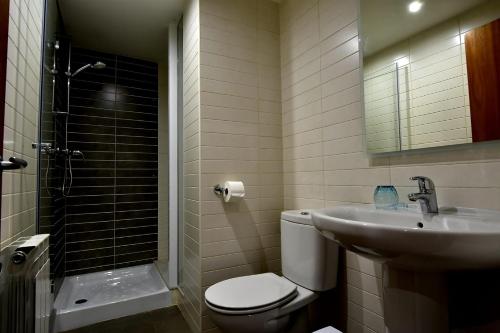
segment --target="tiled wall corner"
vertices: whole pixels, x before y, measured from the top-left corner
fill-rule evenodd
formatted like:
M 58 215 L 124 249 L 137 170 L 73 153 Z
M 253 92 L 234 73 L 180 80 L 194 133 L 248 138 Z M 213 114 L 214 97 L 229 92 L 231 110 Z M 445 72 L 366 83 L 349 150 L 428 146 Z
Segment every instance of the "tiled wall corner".
M 43 8 L 44 2 L 40 0 L 20 0 L 10 2 L 9 23 L 9 29 L 6 94 L 4 133 L 4 157 L 16 156 L 27 160 L 28 165 L 27 169 L 3 172 L 2 178 L 2 206 L 0 248 L 4 247 L 21 236 L 33 235 L 36 231 L 36 207 L 37 159 L 36 150 L 31 148 L 31 143 L 37 141 L 38 127 L 38 117 L 40 105 L 40 74 L 41 50 L 43 27 Z
M 363 128 L 364 124 L 362 109 L 360 58 L 357 42 L 359 13 L 359 0 L 286 0 L 280 3 L 283 137 L 284 153 L 284 185 L 285 209 L 315 208 L 350 203 L 371 203 L 374 185 L 391 183 L 397 186 L 401 199 L 415 188 L 408 180 L 410 176 L 420 174 L 429 176 L 436 182 L 439 205 L 449 205 L 499 209 L 500 195 L 499 143 L 471 146 L 443 148 L 439 150 L 402 154 L 390 157 L 370 157 L 365 152 Z M 381 291 L 381 267 L 348 251 L 347 256 L 348 319 L 348 333 L 367 332 L 384 332 Z
M 185 3 L 183 22 L 183 179 L 184 184 L 183 213 L 183 226 L 184 230 L 182 256 L 182 275 L 180 281 L 180 288 L 183 295 L 180 299 L 179 305 L 183 315 L 193 332 L 201 332 L 201 314 L 202 300 L 201 296 L 200 227 L 200 59 L 199 55 L 200 47 L 199 0 L 190 0 Z
M 292 0 L 281 3 L 281 44 L 283 112 L 285 209 L 316 208 L 351 202 L 365 203 L 371 201 L 372 187 L 377 184 L 390 182 L 388 160 L 370 161 L 364 152 L 363 139 L 363 118 L 361 104 L 361 76 L 359 68 L 358 31 L 358 10 L 357 1 L 326 0 L 312 1 L 301 1 Z M 380 266 L 347 251 L 347 256 L 348 332 L 379 332 L 383 327 L 381 272 Z
M 200 64 L 201 126 L 201 266 L 203 291 L 214 283 L 233 277 L 270 271 L 280 273 L 280 215 L 283 205 L 282 190 L 282 152 L 279 29 L 279 5 L 269 0 L 209 0 L 200 2 Z M 240 202 L 225 204 L 213 192 L 213 185 L 229 180 L 243 180 L 247 195 Z M 218 330 L 211 322 L 203 305 L 202 331 L 214 332 Z

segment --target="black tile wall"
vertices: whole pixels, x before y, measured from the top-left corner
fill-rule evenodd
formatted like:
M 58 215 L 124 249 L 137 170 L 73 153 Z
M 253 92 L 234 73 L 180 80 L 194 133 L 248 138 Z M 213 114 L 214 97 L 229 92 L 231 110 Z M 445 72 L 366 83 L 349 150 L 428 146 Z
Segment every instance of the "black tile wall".
M 68 128 L 68 148 L 83 151 L 85 159 L 72 159 L 73 184 L 70 195 L 66 200 L 66 274 L 71 275 L 148 263 L 157 258 L 158 220 L 158 149 L 157 117 L 158 111 L 158 89 L 157 64 L 140 60 L 77 48 L 72 48 L 72 71 L 88 63 L 103 62 L 108 66 L 100 70 L 92 69 L 82 72 L 71 81 L 70 114 Z

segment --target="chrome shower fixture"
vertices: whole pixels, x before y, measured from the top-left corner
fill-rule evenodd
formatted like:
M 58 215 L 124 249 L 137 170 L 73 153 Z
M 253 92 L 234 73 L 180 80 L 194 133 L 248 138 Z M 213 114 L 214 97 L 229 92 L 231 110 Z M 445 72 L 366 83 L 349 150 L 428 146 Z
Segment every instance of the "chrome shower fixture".
M 93 66 L 92 64 L 92 68 L 95 69 L 104 69 L 106 66 L 106 64 L 100 61 L 97 61 Z
M 106 64 L 100 61 L 95 62 L 97 63 L 91 64 L 87 64 L 81 67 L 74 72 L 72 73 L 68 71 L 66 74 L 69 77 L 74 77 L 81 72 L 87 69 L 87 68 L 98 69 L 104 69 L 106 66 Z

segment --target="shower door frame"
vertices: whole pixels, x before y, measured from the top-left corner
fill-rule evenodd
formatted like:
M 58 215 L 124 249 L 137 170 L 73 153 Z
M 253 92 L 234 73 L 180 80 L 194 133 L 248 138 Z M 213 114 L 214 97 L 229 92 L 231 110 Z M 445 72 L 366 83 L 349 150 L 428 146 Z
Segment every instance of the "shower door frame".
M 8 37 L 9 23 L 9 16 L 10 0 L 0 0 L 0 83 L 1 81 L 0 88 L 0 156 L 3 155 L 3 148 L 5 108 L 6 80 L 7 60 Z M 2 181 L 1 170 L 0 173 L 0 188 L 2 188 Z M 1 201 L 2 196 L 0 194 L 0 215 L 1 213 Z M 1 233 L 1 225 L 0 227 L 0 235 Z
M 179 176 L 179 162 L 182 157 L 182 150 L 178 148 L 182 142 L 178 135 L 182 135 L 182 128 L 179 128 L 178 124 L 183 118 L 178 115 L 179 105 L 179 101 L 178 88 L 182 89 L 182 85 L 179 88 L 178 75 L 178 22 L 174 21 L 169 24 L 168 31 L 168 127 L 169 147 L 168 151 L 169 157 L 169 177 L 168 181 L 169 187 L 168 203 L 169 207 L 169 229 L 169 241 L 168 245 L 169 249 L 168 268 L 168 288 L 177 288 L 179 284 L 179 253 L 181 253 L 179 246 L 179 231 L 182 230 L 182 212 L 181 208 L 182 196 L 179 191 L 181 182 Z

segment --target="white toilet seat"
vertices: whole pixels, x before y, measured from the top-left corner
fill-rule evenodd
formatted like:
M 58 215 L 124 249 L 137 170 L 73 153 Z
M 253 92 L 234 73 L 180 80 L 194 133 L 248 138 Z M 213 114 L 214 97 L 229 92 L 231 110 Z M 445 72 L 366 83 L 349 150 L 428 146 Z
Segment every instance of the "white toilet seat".
M 273 273 L 255 274 L 254 275 L 239 277 L 222 281 L 208 288 L 205 294 L 205 300 L 208 307 L 214 311 L 225 314 L 238 315 L 259 313 L 277 308 L 293 300 L 298 294 L 297 285 L 288 280 Z
M 243 295 L 253 290 L 250 288 L 246 288 L 247 284 L 256 288 L 260 287 L 259 283 L 266 280 L 259 276 L 260 274 L 238 278 L 236 286 L 242 286 L 233 290 L 224 288 L 224 281 L 220 282 L 216 288 L 212 289 L 208 292 L 211 287 L 205 292 L 205 302 L 210 312 L 210 316 L 214 323 L 226 332 L 255 333 L 255 332 L 272 333 L 280 332 L 280 330 L 286 326 L 292 316 L 295 318 L 303 318 L 304 308 L 318 297 L 317 293 L 302 287 L 283 277 L 278 276 L 274 274 L 268 273 L 273 276 L 266 276 L 274 281 L 276 288 L 280 289 L 281 286 L 289 287 L 288 291 L 278 290 L 269 290 L 274 293 L 274 298 L 262 293 L 257 297 L 253 295 L 251 302 L 247 301 L 239 302 L 241 298 L 234 295 Z M 303 326 L 304 322 L 300 320 L 293 325 Z M 245 303 L 255 306 L 246 308 L 241 306 Z M 212 304 L 215 299 L 220 304 L 227 307 Z M 216 295 L 223 295 L 222 298 L 217 298 Z M 228 305 L 234 308 L 227 308 Z M 275 302 L 270 302 L 273 298 Z M 260 302 L 262 306 L 257 306 Z
M 266 306 L 260 307 L 251 308 L 243 309 L 228 309 L 215 306 L 210 303 L 206 300 L 207 307 L 214 311 L 224 314 L 235 315 L 246 315 L 259 313 L 271 310 L 279 307 L 289 302 L 294 299 L 298 295 L 297 291 L 288 297 L 276 303 L 273 303 Z

